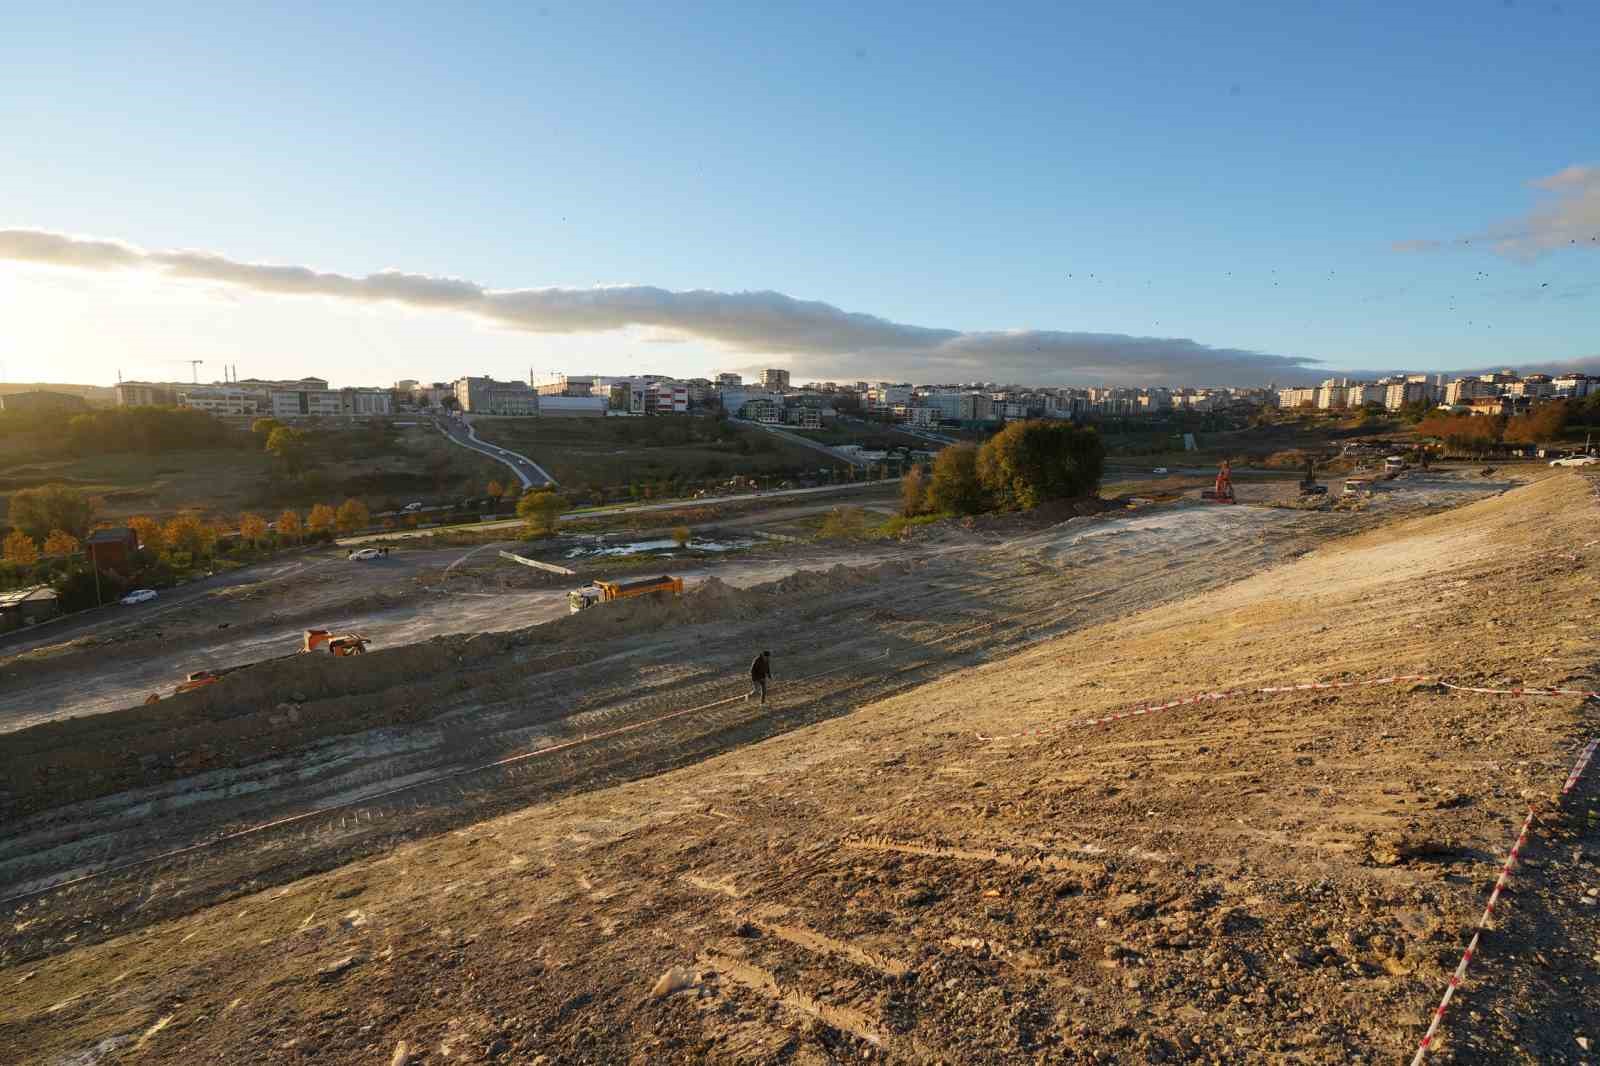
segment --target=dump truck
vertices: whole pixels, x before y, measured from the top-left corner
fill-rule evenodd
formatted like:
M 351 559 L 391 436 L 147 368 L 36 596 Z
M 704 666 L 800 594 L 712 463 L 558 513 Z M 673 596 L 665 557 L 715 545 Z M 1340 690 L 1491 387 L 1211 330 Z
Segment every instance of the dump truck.
M 664 575 L 658 577 L 639 579 L 627 582 L 598 581 L 569 593 L 569 612 L 574 614 L 604 602 L 654 594 L 679 596 L 683 591 L 683 579 Z
M 334 634 L 327 629 L 305 629 L 301 647 L 298 651 L 256 662 L 238 664 L 217 669 L 203 669 L 189 673 L 184 681 L 175 686 L 172 694 L 176 695 L 206 687 L 217 682 L 230 673 L 263 663 L 283 661 L 297 655 L 319 651 L 324 647 L 335 657 L 364 654 L 370 641 L 360 634 Z M 158 693 L 153 693 L 145 700 L 146 704 L 158 703 L 163 697 Z

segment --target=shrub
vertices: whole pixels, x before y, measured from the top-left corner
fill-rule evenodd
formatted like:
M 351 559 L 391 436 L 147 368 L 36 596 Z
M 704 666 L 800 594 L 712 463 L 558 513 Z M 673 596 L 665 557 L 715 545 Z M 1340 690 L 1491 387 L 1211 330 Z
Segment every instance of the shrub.
M 681 525 L 674 528 L 671 535 L 677 547 L 682 548 L 686 546 L 690 540 L 692 535 L 690 529 L 686 526 Z
M 565 501 L 553 491 L 543 490 L 526 494 L 519 499 L 517 507 L 518 516 L 524 520 L 530 535 L 538 537 L 555 535 L 559 524 L 559 517 L 565 508 Z

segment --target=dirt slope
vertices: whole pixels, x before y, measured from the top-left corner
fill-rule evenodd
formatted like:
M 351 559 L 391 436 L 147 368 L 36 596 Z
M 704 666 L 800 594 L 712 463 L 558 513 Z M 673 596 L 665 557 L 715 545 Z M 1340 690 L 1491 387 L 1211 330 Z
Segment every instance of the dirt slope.
M 1247 685 L 1427 672 L 1478 683 L 1598 687 L 1592 620 L 1599 598 L 1596 504 L 1590 482 L 1571 474 L 1463 508 L 1339 541 L 1242 581 L 1045 642 L 802 729 L 664 775 L 561 799 L 0 974 L 0 1046 L 26 1062 L 386 1062 L 403 1041 L 411 1061 L 622 1062 L 1394 1062 L 1414 1047 L 1530 800 L 1545 805 L 1528 861 L 1449 1018 L 1439 1062 L 1581 1062 L 1600 1038 L 1600 906 L 1581 903 L 1597 881 L 1599 774 L 1559 807 L 1549 804 L 1581 740 L 1600 731 L 1594 704 L 1463 694 L 1409 684 L 1236 698 L 1088 727 L 1081 720 L 1151 700 Z

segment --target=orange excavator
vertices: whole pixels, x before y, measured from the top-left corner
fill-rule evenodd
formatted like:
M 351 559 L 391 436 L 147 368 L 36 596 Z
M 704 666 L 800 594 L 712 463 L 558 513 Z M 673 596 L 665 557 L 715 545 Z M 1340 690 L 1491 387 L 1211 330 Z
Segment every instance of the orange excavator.
M 364 654 L 370 641 L 362 635 L 353 634 L 333 635 L 330 631 L 323 629 L 307 629 L 304 634 L 302 653 L 314 652 L 325 645 L 333 656 L 343 656 Z
M 1233 504 L 1237 503 L 1231 479 L 1231 468 L 1228 460 L 1223 460 L 1216 478 L 1213 490 L 1202 490 L 1201 497 L 1203 501 L 1215 503 Z

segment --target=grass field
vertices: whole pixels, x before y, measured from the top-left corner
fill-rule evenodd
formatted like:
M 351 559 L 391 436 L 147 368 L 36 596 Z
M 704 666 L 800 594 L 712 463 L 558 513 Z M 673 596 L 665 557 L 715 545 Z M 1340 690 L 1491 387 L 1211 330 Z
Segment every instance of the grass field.
M 41 457 L 15 444 L 0 451 L 0 520 L 7 511 L 12 491 L 50 483 L 65 483 L 101 497 L 100 517 L 115 518 L 142 514 L 161 518 L 188 509 L 232 518 L 245 509 L 268 513 L 287 507 L 305 508 L 320 502 L 336 504 L 353 495 L 377 512 L 419 498 L 431 501 L 481 495 L 488 480 L 515 481 L 500 463 L 448 443 L 435 431 L 411 426 L 380 435 L 366 427 L 308 428 L 309 461 L 305 473 L 294 480 L 275 475 L 273 460 L 251 440 L 245 446 L 145 454 L 132 452 L 78 457 L 67 455 Z
M 715 419 L 695 416 L 665 416 L 648 418 L 478 418 L 473 421 L 480 439 L 523 453 L 544 467 L 567 489 L 598 486 L 621 486 L 679 480 L 692 482 L 763 474 L 782 475 L 814 471 L 828 462 L 822 455 L 759 430 L 727 425 L 719 427 Z

